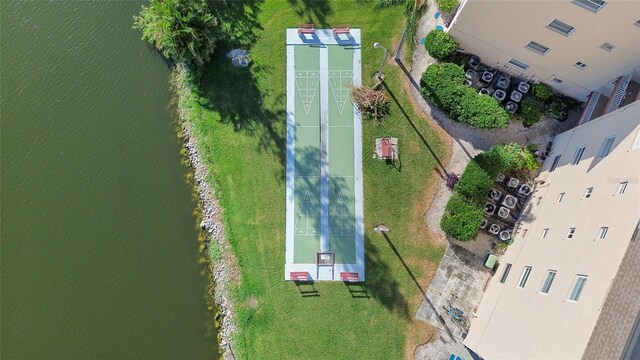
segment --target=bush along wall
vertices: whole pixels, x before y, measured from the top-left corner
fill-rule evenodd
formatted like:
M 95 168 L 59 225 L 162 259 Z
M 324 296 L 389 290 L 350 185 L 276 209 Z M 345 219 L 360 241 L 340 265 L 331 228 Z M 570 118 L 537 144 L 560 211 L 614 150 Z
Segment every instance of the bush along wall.
M 438 29 L 434 29 L 428 33 L 425 39 L 425 47 L 431 57 L 441 60 L 449 57 L 456 53 L 458 46 L 457 42 L 446 32 Z
M 446 206 L 445 211 L 440 223 L 441 229 L 448 235 L 459 241 L 468 241 L 475 238 L 483 218 L 483 202 L 491 188 L 495 177 L 500 173 L 511 174 L 518 177 L 529 176 L 533 171 L 537 170 L 539 165 L 534 155 L 527 149 L 516 143 L 493 146 L 489 150 L 474 157 L 469 163 L 454 188 L 454 193 Z
M 421 93 L 429 100 L 434 103 L 454 120 L 481 128 L 502 128 L 508 126 L 509 116 L 505 109 L 493 98 L 477 94 L 474 89 L 464 84 L 465 76 L 463 67 L 452 63 L 431 64 L 421 76 Z

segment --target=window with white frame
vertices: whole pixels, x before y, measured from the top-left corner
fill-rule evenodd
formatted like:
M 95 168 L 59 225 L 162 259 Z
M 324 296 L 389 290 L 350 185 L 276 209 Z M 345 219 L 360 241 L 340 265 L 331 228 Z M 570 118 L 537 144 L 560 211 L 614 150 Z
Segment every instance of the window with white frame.
M 530 41 L 526 46 L 526 48 L 539 54 L 544 55 L 550 51 L 550 48 L 539 43 L 534 41 Z
M 640 27 L 640 20 L 637 21 L 633 24 L 637 26 Z
M 559 155 L 557 156 L 555 156 L 552 162 L 552 164 L 549 171 L 551 172 L 555 171 L 555 170 L 557 167 L 561 156 Z
M 531 272 L 532 271 L 532 267 L 530 266 L 525 266 L 522 273 L 520 280 L 518 284 L 518 288 L 524 288 Z
M 521 61 L 512 58 L 508 63 L 511 66 L 523 71 L 527 70 L 529 67 L 529 65 Z
M 606 3 L 606 1 L 602 0 L 573 0 L 574 3 L 584 8 L 594 12 L 598 12 Z
M 608 231 L 608 227 L 601 227 L 598 234 L 598 239 L 603 240 L 606 238 Z
M 586 148 L 587 147 L 581 147 L 577 149 L 572 162 L 573 165 L 577 165 L 580 161 L 581 160 L 583 155 Z
M 549 270 L 540 290 L 541 295 L 542 294 L 548 294 L 557 272 L 554 270 Z
M 587 67 L 588 66 L 584 63 L 579 61 L 574 64 L 574 65 L 580 69 L 583 69 Z
M 612 148 L 612 146 L 615 140 L 615 136 L 611 136 L 606 138 L 605 138 L 598 153 L 598 158 L 603 158 L 607 156 L 610 152 Z
M 633 144 L 632 146 L 632 150 L 640 149 L 640 129 L 637 134 Z
M 608 42 L 604 42 L 600 47 L 602 49 L 611 52 L 616 46 Z
M 560 193 L 558 197 L 557 202 L 558 203 L 562 202 L 563 198 L 565 194 L 563 191 L 562 193 Z
M 539 206 L 541 204 L 542 198 L 543 197 L 537 197 L 536 206 Z
M 590 198 L 593 192 L 593 187 L 590 187 L 585 190 L 584 199 L 586 199 Z
M 628 183 L 628 181 L 623 182 L 619 183 L 618 189 L 617 190 L 617 194 L 623 194 L 626 190 Z
M 554 82 L 559 83 L 563 83 L 563 80 L 556 77 L 555 77 L 551 80 Z
M 522 238 L 525 238 L 527 234 L 528 230 L 529 229 L 523 229 L 522 234 Z
M 579 299 L 586 283 L 588 277 L 585 275 L 577 275 L 572 288 L 570 292 L 568 300 L 573 302 L 577 302 Z
M 555 19 L 549 23 L 547 27 L 550 29 L 560 33 L 564 35 L 570 35 L 575 29 L 575 27 L 574 27 L 556 19 Z
M 569 228 L 566 238 L 569 239 L 573 238 L 575 233 L 576 228 Z
M 543 228 L 543 231 L 541 235 L 541 239 L 543 239 L 547 237 L 549 230 L 549 228 L 545 228 L 544 230 Z
M 499 282 L 501 283 L 505 283 L 511 270 L 512 264 L 508 263 L 507 263 L 504 269 Z

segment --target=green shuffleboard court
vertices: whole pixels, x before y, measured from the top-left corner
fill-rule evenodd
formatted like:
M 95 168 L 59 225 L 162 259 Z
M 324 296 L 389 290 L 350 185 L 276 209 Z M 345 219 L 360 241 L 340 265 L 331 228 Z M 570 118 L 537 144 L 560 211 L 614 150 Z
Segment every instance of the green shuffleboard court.
M 360 85 L 361 77 L 360 48 L 360 29 L 350 29 L 340 34 L 335 34 L 330 30 L 315 30 L 299 33 L 298 29 L 287 29 L 287 105 L 286 228 L 286 252 L 285 279 L 340 280 L 346 277 L 364 282 L 364 250 L 363 231 L 361 121 L 350 96 L 350 85 Z

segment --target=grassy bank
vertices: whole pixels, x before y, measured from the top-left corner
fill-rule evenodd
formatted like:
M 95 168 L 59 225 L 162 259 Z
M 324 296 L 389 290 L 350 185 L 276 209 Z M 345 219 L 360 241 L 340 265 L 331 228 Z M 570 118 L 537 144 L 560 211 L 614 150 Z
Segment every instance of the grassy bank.
M 284 281 L 285 203 L 284 163 L 285 159 L 285 28 L 313 21 L 317 27 L 345 24 L 362 28 L 363 40 L 362 58 L 364 83 L 371 83 L 383 52 L 368 45 L 377 40 L 387 47 L 397 44 L 405 22 L 402 6 L 379 10 L 370 2 L 345 0 L 321 2 L 291 1 L 269 1 L 255 6 L 253 16 L 246 14 L 238 20 L 238 36 L 230 40 L 249 48 L 252 65 L 249 69 L 234 69 L 225 55 L 226 48 L 219 49 L 202 73 L 202 96 L 182 99 L 180 106 L 189 108 L 202 159 L 208 166 L 212 183 L 223 206 L 227 237 L 231 243 L 241 269 L 240 283 L 233 295 L 238 315 L 238 333 L 236 355 L 240 358 L 281 359 L 317 358 L 360 359 L 395 359 L 404 357 L 407 350 L 430 334 L 412 319 L 421 297 L 415 278 L 424 289 L 444 250 L 432 245 L 424 221 L 429 184 L 439 178 L 433 176 L 443 150 L 441 142 L 423 119 L 413 111 L 405 85 L 405 73 L 394 63 L 386 64 L 386 89 L 392 101 L 391 115 L 379 125 L 367 121 L 363 128 L 367 298 L 353 298 L 342 283 L 319 283 L 315 285 L 321 296 L 303 298 L 294 284 Z M 401 161 L 392 166 L 372 158 L 376 136 L 398 136 Z M 372 230 L 376 223 L 384 223 L 391 229 L 388 242 Z

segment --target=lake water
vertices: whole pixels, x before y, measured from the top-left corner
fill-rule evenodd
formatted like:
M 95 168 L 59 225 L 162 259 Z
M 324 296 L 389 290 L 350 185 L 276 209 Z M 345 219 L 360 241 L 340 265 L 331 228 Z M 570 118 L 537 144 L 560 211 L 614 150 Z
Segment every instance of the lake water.
M 133 15 L 139 11 L 142 2 L 120 1 L 0 1 L 1 235 L 1 359 L 212 359 L 217 357 L 216 335 L 211 313 L 207 309 L 205 268 L 200 263 L 190 187 L 185 182 L 185 169 L 181 164 L 174 123 L 169 107 L 172 98 L 168 85 L 169 67 L 155 51 L 140 40 L 140 32 L 131 28 Z

